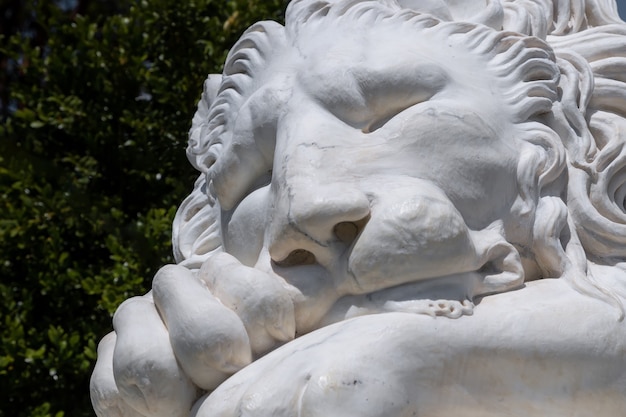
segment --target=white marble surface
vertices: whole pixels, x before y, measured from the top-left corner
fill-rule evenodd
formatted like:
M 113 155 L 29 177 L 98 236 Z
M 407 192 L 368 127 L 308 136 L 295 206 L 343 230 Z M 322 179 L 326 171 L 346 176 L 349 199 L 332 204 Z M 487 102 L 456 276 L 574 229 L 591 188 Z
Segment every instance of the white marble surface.
M 321 1 L 295 0 L 288 7 L 285 26 L 265 21 L 252 26 L 231 50 L 222 75 L 209 75 L 190 131 L 189 160 L 201 173 L 191 195 L 181 204 L 172 228 L 176 265 L 164 266 L 155 276 L 151 293 L 125 301 L 113 317 L 114 332 L 102 340 L 90 387 L 97 416 L 412 416 L 616 416 L 626 410 L 626 328 L 623 303 L 626 296 L 626 25 L 617 18 L 614 2 L 607 0 L 461 0 Z

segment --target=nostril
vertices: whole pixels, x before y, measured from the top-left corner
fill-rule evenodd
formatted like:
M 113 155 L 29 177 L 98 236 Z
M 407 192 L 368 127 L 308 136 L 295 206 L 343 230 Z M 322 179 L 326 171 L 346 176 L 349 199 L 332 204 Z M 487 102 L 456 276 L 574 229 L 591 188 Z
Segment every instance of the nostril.
M 351 243 L 355 239 L 358 234 L 359 230 L 358 226 L 353 222 L 342 222 L 335 225 L 334 229 L 334 233 L 337 238 L 341 241 L 345 243 Z
M 280 261 L 274 261 L 275 265 L 282 267 L 286 267 L 302 265 L 307 265 L 314 264 L 316 261 L 315 255 L 307 250 L 302 249 L 298 249 L 293 251 L 284 259 Z
M 363 229 L 369 218 L 368 216 L 356 222 L 349 221 L 337 223 L 334 227 L 333 231 L 336 237 L 341 241 L 347 244 L 351 244 L 358 236 L 362 229 Z

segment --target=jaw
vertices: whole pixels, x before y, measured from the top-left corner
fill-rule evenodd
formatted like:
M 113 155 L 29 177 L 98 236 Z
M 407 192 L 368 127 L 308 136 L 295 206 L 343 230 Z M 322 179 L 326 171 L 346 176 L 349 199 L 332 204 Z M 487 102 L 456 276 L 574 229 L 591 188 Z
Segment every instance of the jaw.
M 379 288 L 369 292 L 338 292 L 339 288 L 335 284 L 337 277 L 333 277 L 327 270 L 317 265 L 310 265 L 287 268 L 283 268 L 273 265 L 268 268 L 262 268 L 269 275 L 283 282 L 289 289 L 294 305 L 296 324 L 296 335 L 299 336 L 330 324 L 363 315 L 390 312 L 403 312 L 455 318 L 472 313 L 472 294 L 482 279 L 482 274 L 473 271 L 469 272 L 430 278 L 418 278 L 399 285 L 390 285 L 391 280 L 381 280 Z M 344 275 L 341 280 L 355 282 L 353 277 L 347 279 Z
M 523 286 L 524 276 L 517 251 L 498 234 L 483 231 L 472 233 L 482 237 L 480 248 L 482 255 L 476 257 L 475 268 L 450 274 L 430 276 L 424 275 L 423 271 L 416 271 L 411 275 L 406 270 L 396 275 L 383 275 L 380 269 L 371 269 L 370 274 L 378 273 L 380 279 L 366 291 L 359 285 L 358 280 L 348 272 L 336 274 L 318 264 L 283 268 L 271 263 L 256 266 L 285 284 L 290 290 L 295 310 L 297 335 L 305 334 L 330 324 L 363 315 L 393 312 L 403 312 L 455 318 L 473 313 L 473 301 L 477 296 L 508 291 Z M 443 271 L 450 265 L 442 265 Z
M 418 280 L 391 287 L 381 289 L 370 293 L 357 295 L 347 295 L 339 298 L 325 316 L 320 320 L 318 328 L 337 322 L 363 315 L 396 312 L 423 314 L 431 316 L 444 316 L 450 318 L 457 318 L 463 315 L 473 315 L 472 291 L 481 278 L 480 274 L 475 272 L 469 272 L 447 276 Z

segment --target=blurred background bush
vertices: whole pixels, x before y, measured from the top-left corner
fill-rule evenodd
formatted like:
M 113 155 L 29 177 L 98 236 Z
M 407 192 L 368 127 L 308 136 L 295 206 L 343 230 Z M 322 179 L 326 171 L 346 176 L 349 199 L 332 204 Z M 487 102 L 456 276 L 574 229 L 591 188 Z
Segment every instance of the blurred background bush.
M 0 346 L 0 417 L 42 416 L 93 416 L 88 393 L 89 377 L 95 360 L 97 341 L 111 330 L 111 316 L 118 304 L 128 297 L 146 292 L 157 267 L 171 261 L 171 224 L 177 204 L 190 192 L 196 175 L 185 156 L 187 133 L 206 74 L 220 71 L 228 49 L 249 25 L 264 18 L 281 21 L 286 3 L 281 0 L 53 0 L 8 0 L 0 5 Z

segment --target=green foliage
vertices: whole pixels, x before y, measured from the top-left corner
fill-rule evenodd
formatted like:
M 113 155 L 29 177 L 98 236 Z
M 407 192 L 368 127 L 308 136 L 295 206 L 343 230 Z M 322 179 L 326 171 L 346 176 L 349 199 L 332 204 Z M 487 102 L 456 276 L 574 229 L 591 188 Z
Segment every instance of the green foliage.
M 185 159 L 186 134 L 206 73 L 219 72 L 228 48 L 253 21 L 280 18 L 285 6 L 282 1 L 145 0 L 137 2 L 117 2 L 118 7 L 86 9 L 83 15 L 61 11 L 51 2 L 23 2 L 44 38 L 35 39 L 22 31 L 0 39 L 0 54 L 11 72 L 2 79 L 12 81 L 4 87 L 15 109 L 7 110 L 0 128 L 0 385 L 0 416 L 93 416 L 88 395 L 88 380 L 96 355 L 97 340 L 111 330 L 111 314 L 124 298 L 146 292 L 157 267 L 171 261 L 170 227 L 176 207 L 189 191 L 196 176 Z

